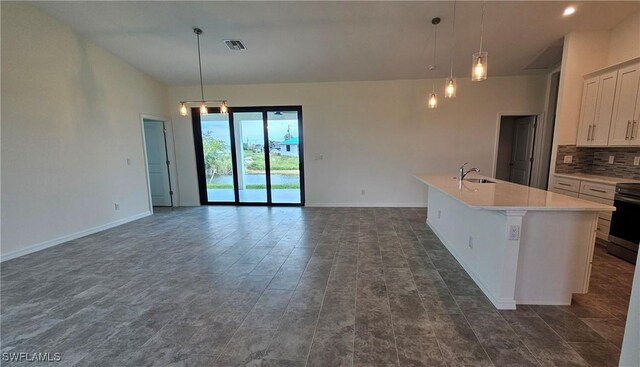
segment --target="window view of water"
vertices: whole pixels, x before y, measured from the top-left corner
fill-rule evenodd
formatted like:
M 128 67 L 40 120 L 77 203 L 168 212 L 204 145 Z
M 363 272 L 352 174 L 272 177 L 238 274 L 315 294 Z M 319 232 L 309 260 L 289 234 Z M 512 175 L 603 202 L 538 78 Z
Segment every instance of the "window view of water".
M 271 185 L 295 184 L 299 184 L 300 179 L 298 175 L 289 175 L 271 174 Z M 244 181 L 245 185 L 258 185 L 266 183 L 266 174 L 246 174 L 244 177 Z M 222 176 L 215 176 L 210 182 L 214 184 L 233 184 L 233 175 L 224 175 Z

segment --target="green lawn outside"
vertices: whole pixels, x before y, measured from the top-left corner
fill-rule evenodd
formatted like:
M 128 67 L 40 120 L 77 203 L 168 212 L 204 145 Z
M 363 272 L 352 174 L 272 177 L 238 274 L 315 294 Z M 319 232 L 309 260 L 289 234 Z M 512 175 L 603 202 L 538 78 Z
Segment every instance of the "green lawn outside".
M 299 170 L 299 158 L 296 156 L 272 155 L 270 157 L 270 170 Z M 264 153 L 258 153 L 251 151 L 245 150 L 244 153 L 245 158 L 250 157 L 252 158 L 252 162 L 246 165 L 246 168 L 250 170 L 265 170 Z

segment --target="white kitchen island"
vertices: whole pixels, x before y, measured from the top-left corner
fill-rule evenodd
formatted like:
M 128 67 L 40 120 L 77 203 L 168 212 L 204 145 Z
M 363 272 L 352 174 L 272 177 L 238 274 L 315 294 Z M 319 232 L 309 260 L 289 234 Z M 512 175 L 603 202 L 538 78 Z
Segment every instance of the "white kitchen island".
M 517 304 L 570 305 L 572 293 L 584 293 L 588 291 L 598 214 L 602 211 L 614 211 L 615 207 L 489 178 L 493 183 L 474 183 L 465 180 L 461 183 L 451 175 L 415 175 L 417 179 L 428 185 L 428 225 L 498 309 L 514 309 Z

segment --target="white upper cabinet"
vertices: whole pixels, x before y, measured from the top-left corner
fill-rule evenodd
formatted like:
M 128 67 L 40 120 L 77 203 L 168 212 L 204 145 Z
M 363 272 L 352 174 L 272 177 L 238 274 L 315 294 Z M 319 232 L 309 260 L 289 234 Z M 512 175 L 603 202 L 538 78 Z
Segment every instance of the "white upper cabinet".
M 606 146 L 608 142 L 615 96 L 618 71 L 617 70 L 586 79 L 583 88 L 583 96 L 581 110 L 580 121 L 577 145 L 582 146 Z
M 596 76 L 585 80 L 584 82 L 580 118 L 580 122 L 577 141 L 577 146 L 586 145 L 590 145 L 591 139 L 591 133 L 596 114 L 597 106 L 597 99 L 600 82 L 600 77 Z
M 640 79 L 640 64 L 635 64 L 619 69 L 618 86 L 616 92 L 616 98 L 609 140 L 609 145 L 614 145 L 623 146 L 640 144 L 640 140 L 638 137 L 640 106 L 638 99 Z
M 579 126 L 576 144 L 580 146 L 640 146 L 640 59 L 636 58 L 615 66 L 608 67 L 600 71 L 585 75 Z

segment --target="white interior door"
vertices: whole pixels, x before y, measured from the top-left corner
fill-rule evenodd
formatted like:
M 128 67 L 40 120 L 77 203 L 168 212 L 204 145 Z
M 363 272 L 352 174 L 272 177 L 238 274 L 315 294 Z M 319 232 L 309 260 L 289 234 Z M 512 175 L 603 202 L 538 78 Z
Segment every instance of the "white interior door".
M 147 159 L 152 201 L 152 206 L 172 206 L 171 190 L 165 141 L 164 121 L 144 120 L 145 146 L 146 144 Z
M 530 182 L 531 168 L 533 154 L 535 116 L 529 116 L 515 119 L 514 134 L 512 149 L 512 154 L 510 176 L 509 181 L 528 186 Z

